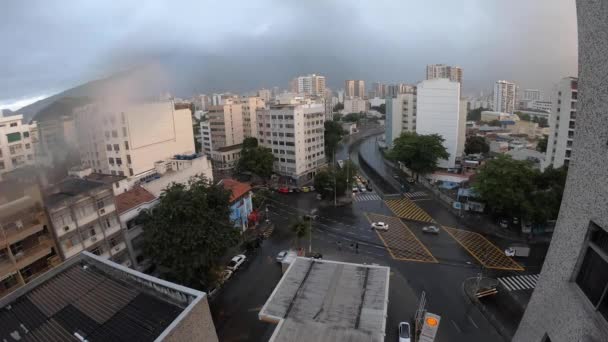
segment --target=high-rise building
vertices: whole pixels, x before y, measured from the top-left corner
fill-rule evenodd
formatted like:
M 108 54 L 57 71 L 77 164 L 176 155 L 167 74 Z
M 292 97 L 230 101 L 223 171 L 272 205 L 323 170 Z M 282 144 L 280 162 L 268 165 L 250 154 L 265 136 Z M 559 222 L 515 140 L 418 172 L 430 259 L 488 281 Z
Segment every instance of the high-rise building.
M 297 184 L 312 179 L 319 167 L 325 165 L 324 142 L 324 124 L 325 120 L 324 105 L 313 103 L 311 104 L 281 105 L 272 105 L 267 113 L 258 114 L 258 132 L 260 145 L 271 149 L 275 159 L 273 168 L 276 173 L 289 177 Z
M 394 140 L 400 136 L 402 132 L 416 132 L 416 126 L 417 98 L 415 92 L 404 94 L 400 94 L 394 97 L 387 97 L 385 104 L 386 108 L 385 131 L 385 141 L 388 146 L 391 147 Z
M 345 96 L 348 97 L 355 97 L 364 98 L 365 96 L 365 84 L 364 80 L 346 80 L 345 83 Z
M 494 88 L 493 102 L 494 104 L 494 111 L 498 112 L 502 112 L 511 114 L 514 112 L 515 108 L 516 88 L 515 84 L 504 80 L 500 80 L 495 83 Z
M 310 74 L 305 76 L 299 76 L 293 79 L 290 83 L 290 88 L 292 92 L 309 95 L 316 96 L 323 96 L 325 91 L 326 81 L 324 76 L 314 74 Z
M 265 101 L 260 97 L 242 97 L 237 101 L 242 104 L 243 130 L 243 138 L 252 137 L 257 138 L 257 111 L 265 110 Z
M 608 47 L 606 18 L 608 18 L 608 1 L 576 1 L 578 25 L 578 66 L 580 81 L 575 83 L 573 79 L 562 80 L 562 93 L 561 104 L 566 113 L 560 112 L 560 116 L 569 113 L 572 108 L 577 107 L 576 130 L 574 136 L 572 161 L 568 169 L 568 175 L 559 214 L 548 251 L 533 293 L 513 338 L 513 342 L 544 341 L 605 341 L 607 336 L 608 313 L 608 223 L 608 189 L 604 181 L 608 176 L 608 155 L 606 151 L 606 129 L 608 125 L 608 101 L 602 100 L 608 98 L 606 53 Z M 560 125 L 569 126 L 567 115 L 560 118 Z M 574 101 L 574 86 L 578 90 Z
M 69 164 L 73 162 L 79 162 L 79 160 L 74 161 L 68 160 L 79 156 L 76 129 L 74 119 L 72 115 L 62 115 L 60 116 L 49 116 L 38 121 L 39 135 L 39 148 L 36 152 L 39 163 L 56 167 L 66 162 Z
M 542 100 L 542 94 L 540 90 L 536 89 L 524 89 L 522 92 L 522 96 L 521 100 L 524 101 L 538 101 Z
M 29 282 L 42 273 L 48 270 L 60 262 L 56 247 L 48 224 L 48 219 L 43 207 L 42 193 L 36 176 L 30 177 L 31 172 L 25 172 L 23 168 L 5 174 L 7 179 L 0 181 L 0 231 L 0 298 Z
M 441 78 L 446 78 L 452 81 L 462 84 L 463 71 L 461 67 L 455 66 L 450 66 L 443 64 L 430 64 L 432 65 L 427 65 L 426 70 L 426 80 Z
M 270 102 L 270 101 L 272 97 L 272 91 L 268 89 L 263 88 L 263 89 L 258 90 L 257 95 L 266 103 Z
M 35 122 L 29 124 L 23 123 L 23 115 L 3 116 L 0 115 L 0 178 L 3 173 L 9 172 L 16 168 L 26 165 L 31 165 L 35 163 L 35 157 L 36 153 L 35 149 L 38 143 L 38 128 Z
M 578 79 L 574 77 L 567 77 L 560 80 L 556 87 L 555 93 L 553 97 L 552 109 L 549 121 L 550 133 L 548 139 L 545 162 L 545 167 L 550 165 L 556 168 L 560 167 L 564 165 L 568 166 L 571 158 L 574 134 L 577 115 L 576 105 L 578 96 Z
M 216 170 L 228 170 L 234 168 L 240 156 L 241 145 L 245 137 L 243 107 L 248 106 L 248 114 L 255 114 L 258 110 L 258 98 L 247 98 L 246 104 L 238 103 L 238 101 L 228 100 L 221 106 L 210 106 L 206 119 L 201 121 L 201 134 L 203 141 L 203 150 L 210 155 L 213 162 L 213 168 Z M 257 134 L 257 128 L 250 125 L 254 122 L 249 115 L 248 130 L 248 134 Z
M 443 137 L 445 146 L 449 155 L 448 160 L 439 160 L 439 167 L 446 168 L 455 168 L 457 159 L 462 156 L 464 149 L 466 122 L 466 101 L 460 101 L 460 87 L 458 82 L 443 78 L 426 80 L 418 84 L 417 91 L 416 132 L 420 134 L 438 134 Z
M 192 119 L 190 109 L 186 106 L 178 107 L 171 101 L 135 104 L 111 104 L 104 102 L 95 103 L 75 110 L 75 124 L 80 151 L 80 158 L 83 165 L 90 167 L 98 173 L 131 176 L 154 168 L 154 162 L 179 154 L 195 153 Z
M 382 98 L 386 97 L 387 96 L 386 91 L 387 93 L 387 88 L 386 84 L 384 84 L 376 82 L 372 84 L 372 90 L 374 93 L 375 97 Z

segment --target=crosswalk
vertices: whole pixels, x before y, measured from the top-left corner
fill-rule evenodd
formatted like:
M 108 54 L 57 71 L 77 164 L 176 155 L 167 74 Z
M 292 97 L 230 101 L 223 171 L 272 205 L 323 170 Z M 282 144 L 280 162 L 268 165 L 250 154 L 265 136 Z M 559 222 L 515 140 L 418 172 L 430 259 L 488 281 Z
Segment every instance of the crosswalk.
M 381 200 L 381 198 L 378 194 L 374 193 L 358 193 L 360 194 L 355 194 L 353 200 L 354 202 L 373 201 L 377 201 Z
M 422 191 L 417 191 L 415 192 L 407 192 L 403 194 L 406 198 L 413 199 L 424 199 L 428 198 L 428 194 Z
M 385 201 L 386 204 L 394 214 L 398 217 L 405 219 L 423 222 L 434 222 L 431 216 L 430 216 L 422 209 L 409 199 L 403 198 L 402 199 L 388 200 Z
M 523 275 L 507 277 L 499 277 L 498 279 L 499 283 L 503 285 L 508 291 L 525 290 L 534 289 L 537 283 L 540 274 L 530 274 L 528 275 Z

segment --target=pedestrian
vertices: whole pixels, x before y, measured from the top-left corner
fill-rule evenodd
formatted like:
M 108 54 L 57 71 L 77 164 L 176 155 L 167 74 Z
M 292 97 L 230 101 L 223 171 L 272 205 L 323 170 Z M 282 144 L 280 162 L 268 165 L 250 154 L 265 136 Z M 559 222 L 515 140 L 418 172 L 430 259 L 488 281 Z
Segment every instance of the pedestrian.
M 358 255 L 359 246 L 358 242 L 356 242 L 355 245 L 356 252 Z

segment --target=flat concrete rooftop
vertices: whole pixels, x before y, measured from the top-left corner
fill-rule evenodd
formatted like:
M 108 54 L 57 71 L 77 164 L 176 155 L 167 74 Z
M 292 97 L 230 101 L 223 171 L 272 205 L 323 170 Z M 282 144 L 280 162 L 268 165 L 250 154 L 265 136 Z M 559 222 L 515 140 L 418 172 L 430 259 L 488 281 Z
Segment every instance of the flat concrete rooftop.
M 298 257 L 290 266 L 259 313 L 260 320 L 278 324 L 270 340 L 275 342 L 320 341 L 336 342 L 343 341 L 384 341 L 388 300 L 388 292 L 390 267 L 347 263 Z

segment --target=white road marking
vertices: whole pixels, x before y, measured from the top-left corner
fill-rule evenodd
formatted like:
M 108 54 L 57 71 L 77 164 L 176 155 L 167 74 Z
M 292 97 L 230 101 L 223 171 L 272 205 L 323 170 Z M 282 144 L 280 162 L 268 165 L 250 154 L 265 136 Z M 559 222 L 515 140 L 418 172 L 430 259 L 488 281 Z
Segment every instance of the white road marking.
M 451 320 L 450 320 L 454 326 L 455 328 L 458 332 L 458 333 L 462 333 L 462 331 L 456 323 L 455 321 Z
M 470 316 L 467 316 L 469 320 L 475 328 L 479 329 L 479 328 L 474 321 Z

